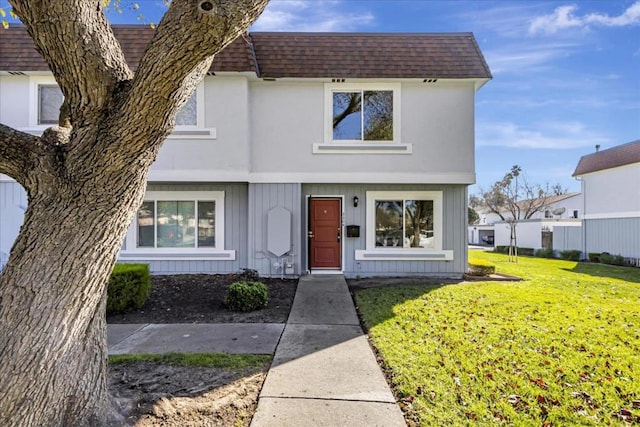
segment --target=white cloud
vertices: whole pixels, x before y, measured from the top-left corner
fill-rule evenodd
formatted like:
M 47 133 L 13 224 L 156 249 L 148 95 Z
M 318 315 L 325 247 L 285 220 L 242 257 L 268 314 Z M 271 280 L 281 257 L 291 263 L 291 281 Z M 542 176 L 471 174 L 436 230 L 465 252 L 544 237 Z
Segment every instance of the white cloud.
M 295 0 L 272 0 L 263 13 L 253 26 L 251 31 L 289 31 L 312 32 L 326 32 L 355 31 L 373 24 L 374 20 L 373 14 L 369 12 L 350 12 L 345 9 L 345 1 L 335 0 L 317 0 L 313 1 Z
M 495 50 L 489 50 L 485 52 L 485 56 L 493 74 L 510 73 L 528 73 L 544 71 L 555 59 L 568 56 L 576 45 L 568 43 L 556 43 L 536 46 L 519 44 L 505 47 Z
M 477 132 L 477 146 L 500 146 L 512 148 L 551 149 L 571 149 L 609 143 L 608 139 L 590 130 L 582 122 L 549 122 L 533 127 L 523 127 L 514 123 L 502 122 L 479 124 Z
M 529 27 L 529 34 L 535 34 L 539 32 L 548 34 L 552 34 L 562 30 L 574 28 L 579 29 L 588 30 L 590 25 L 598 25 L 610 27 L 616 27 L 634 25 L 640 24 L 640 1 L 637 1 L 626 9 L 623 13 L 618 16 L 611 16 L 601 13 L 593 13 L 581 16 L 574 14 L 578 9 L 578 5 L 565 5 L 557 7 L 553 13 L 537 17 L 533 19 Z

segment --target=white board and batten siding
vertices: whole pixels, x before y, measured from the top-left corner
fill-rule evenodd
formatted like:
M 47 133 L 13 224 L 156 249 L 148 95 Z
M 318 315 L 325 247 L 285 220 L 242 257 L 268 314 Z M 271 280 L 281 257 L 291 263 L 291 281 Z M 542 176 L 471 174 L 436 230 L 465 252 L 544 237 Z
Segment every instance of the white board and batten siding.
M 23 223 L 25 210 L 27 205 L 27 196 L 25 191 L 19 183 L 8 179 L 0 179 L 0 271 L 8 259 L 9 253 Z
M 584 221 L 585 233 L 585 249 L 587 253 L 598 253 L 607 252 L 613 255 L 621 255 L 636 261 L 640 260 L 640 215 L 636 217 L 624 218 L 591 219 Z
M 302 249 L 300 242 L 300 235 L 303 204 L 301 193 L 301 185 L 297 183 L 269 183 L 265 184 L 255 183 L 250 183 L 248 189 L 248 227 L 244 227 L 248 232 L 248 268 L 258 271 L 261 276 L 272 277 L 279 277 L 285 275 L 281 267 L 276 267 L 275 263 L 281 264 L 286 262 L 293 263 L 293 274 L 297 276 L 301 274 Z M 269 231 L 268 212 L 277 207 L 285 209 L 291 213 L 291 246 L 289 252 L 279 257 L 270 252 L 268 242 Z
M 553 249 L 556 253 L 568 250 L 578 250 L 582 251 L 583 245 L 583 228 L 580 227 L 557 226 L 553 228 Z

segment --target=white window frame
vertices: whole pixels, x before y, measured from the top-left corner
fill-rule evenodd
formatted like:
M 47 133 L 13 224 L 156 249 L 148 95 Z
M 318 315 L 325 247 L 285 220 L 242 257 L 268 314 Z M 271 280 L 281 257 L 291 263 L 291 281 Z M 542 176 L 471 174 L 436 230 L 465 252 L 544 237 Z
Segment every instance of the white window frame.
M 168 139 L 216 139 L 216 128 L 206 128 L 205 125 L 206 118 L 205 109 L 205 85 L 204 81 L 199 83 L 193 95 L 191 95 L 196 97 L 196 125 L 176 125 L 171 133 L 168 137 Z
M 453 259 L 453 250 L 442 250 L 443 240 L 443 191 L 366 191 L 366 250 L 356 250 L 355 259 L 359 261 L 366 260 L 396 260 L 449 261 Z M 385 200 L 429 200 L 433 201 L 434 248 L 399 248 L 375 247 L 375 222 L 376 202 Z
M 401 83 L 325 83 L 324 88 L 324 142 L 313 145 L 313 154 L 370 154 L 411 154 L 412 150 L 411 144 L 403 144 L 401 136 Z M 337 92 L 357 92 L 360 91 L 393 91 L 393 141 L 333 140 L 333 95 Z
M 195 125 L 187 125 L 175 126 L 174 130 L 168 137 L 168 139 L 216 139 L 216 128 L 205 128 L 205 86 L 203 81 L 197 87 L 195 92 L 197 107 L 197 119 Z M 58 85 L 53 76 L 30 76 L 29 115 L 29 119 L 27 132 L 40 133 L 55 124 L 38 124 L 39 102 L 39 86 Z
M 29 89 L 30 93 L 29 98 L 29 130 L 25 131 L 33 130 L 38 131 L 42 131 L 52 126 L 57 125 L 57 123 L 39 124 L 39 109 L 40 105 L 39 90 L 39 86 L 57 86 L 57 83 L 53 77 L 54 76 L 30 76 L 30 85 Z
M 224 232 L 225 228 L 225 191 L 149 191 L 145 194 L 144 201 L 198 201 L 215 202 L 215 247 L 183 248 L 161 248 L 137 247 L 138 231 L 138 223 L 137 212 L 127 233 L 122 254 L 128 260 L 142 259 L 163 260 L 235 260 L 235 250 L 224 250 L 225 238 Z M 157 223 L 157 218 L 154 218 L 154 223 Z

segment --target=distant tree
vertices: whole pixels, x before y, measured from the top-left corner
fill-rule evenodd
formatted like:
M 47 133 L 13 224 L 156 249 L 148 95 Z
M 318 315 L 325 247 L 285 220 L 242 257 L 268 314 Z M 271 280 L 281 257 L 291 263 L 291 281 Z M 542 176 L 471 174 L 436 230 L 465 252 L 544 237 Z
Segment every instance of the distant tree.
M 568 189 L 564 187 L 559 183 L 557 183 L 551 187 L 550 191 L 552 195 L 557 196 L 561 195 L 566 194 L 568 193 Z
M 480 218 L 477 212 L 472 207 L 468 207 L 468 225 L 472 225 L 477 223 L 478 222 Z
M 496 182 L 487 192 L 482 190 L 477 200 L 491 212 L 497 214 L 501 219 L 509 224 L 510 230 L 510 244 L 509 252 L 510 260 L 517 260 L 517 241 L 516 228 L 518 221 L 532 218 L 534 214 L 543 210 L 547 207 L 549 198 L 555 194 L 543 188 L 539 185 L 529 183 L 520 166 L 514 165 L 511 169 L 501 180 Z

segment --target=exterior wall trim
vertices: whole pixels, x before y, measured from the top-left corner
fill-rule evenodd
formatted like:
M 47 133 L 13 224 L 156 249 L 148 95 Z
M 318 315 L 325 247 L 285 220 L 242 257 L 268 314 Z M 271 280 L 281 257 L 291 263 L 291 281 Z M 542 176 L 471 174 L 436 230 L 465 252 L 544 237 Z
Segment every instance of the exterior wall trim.
M 627 218 L 640 218 L 640 212 L 616 212 L 612 213 L 592 214 L 587 214 L 583 215 L 584 220 L 595 219 L 604 219 Z

